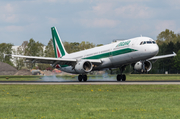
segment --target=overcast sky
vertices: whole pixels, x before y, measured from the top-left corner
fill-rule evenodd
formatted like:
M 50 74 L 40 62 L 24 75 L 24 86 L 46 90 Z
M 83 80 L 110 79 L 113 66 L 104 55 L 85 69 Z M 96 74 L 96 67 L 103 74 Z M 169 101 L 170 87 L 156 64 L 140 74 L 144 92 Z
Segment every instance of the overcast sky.
M 31 38 L 44 44 L 46 46 L 51 37 L 51 32 L 50 28 L 55 25 L 63 41 L 74 42 L 88 41 L 97 44 L 105 44 L 109 43 L 114 39 L 126 39 L 135 37 L 139 37 L 141 35 L 145 36 L 150 37 L 156 40 L 157 35 L 162 31 L 166 29 L 170 29 L 176 33 L 180 33 L 180 0 L 0 0 L 0 43 L 11 43 L 15 45 L 21 45 L 23 41 L 27 41 Z

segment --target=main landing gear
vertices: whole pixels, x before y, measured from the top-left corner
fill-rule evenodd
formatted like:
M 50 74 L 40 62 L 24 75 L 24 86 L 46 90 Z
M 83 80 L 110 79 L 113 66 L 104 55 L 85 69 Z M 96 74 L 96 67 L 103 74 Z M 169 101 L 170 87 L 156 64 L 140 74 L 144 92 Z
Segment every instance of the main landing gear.
M 86 82 L 87 80 L 87 75 L 79 75 L 78 78 L 79 82 L 83 81 Z
M 124 74 L 119 75 L 118 73 L 117 77 L 117 81 L 126 81 L 126 75 Z
M 124 74 L 122 74 L 125 69 L 126 65 L 124 67 L 123 65 L 120 69 L 119 67 L 121 73 L 117 75 L 117 81 L 126 81 L 126 75 Z

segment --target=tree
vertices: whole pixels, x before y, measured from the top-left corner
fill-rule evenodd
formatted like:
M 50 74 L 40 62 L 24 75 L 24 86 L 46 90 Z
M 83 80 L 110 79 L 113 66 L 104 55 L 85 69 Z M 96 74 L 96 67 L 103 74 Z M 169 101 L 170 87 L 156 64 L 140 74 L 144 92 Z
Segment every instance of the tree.
M 27 43 L 27 47 L 25 49 L 25 55 L 30 56 L 43 56 L 44 55 L 43 50 L 44 45 L 42 43 L 36 42 L 32 39 L 30 39 L 28 45 Z
M 79 43 L 77 42 L 69 42 L 71 43 L 64 41 L 66 42 L 63 42 L 65 48 L 68 53 L 71 53 L 79 51 Z
M 25 49 L 25 55 L 30 56 L 43 56 L 44 55 L 43 50 L 44 45 L 42 43 L 36 42 L 32 39 L 30 39 L 28 45 L 27 43 L 27 47 Z M 35 66 L 35 64 L 29 63 L 28 62 L 26 66 L 29 68 L 31 68 Z
M 67 53 L 71 53 L 72 51 L 71 52 L 71 47 L 69 42 L 64 41 L 63 44 L 67 52 Z
M 13 54 L 18 55 L 24 55 L 25 54 L 25 50 L 28 44 L 28 41 L 23 41 L 22 45 L 17 48 L 17 50 L 15 50 L 14 49 Z M 24 61 L 24 59 L 22 58 L 14 58 L 14 63 L 16 68 L 19 70 L 24 66 L 25 66 Z
M 159 54 L 157 55 L 162 55 L 171 54 L 173 51 L 177 53 L 180 49 L 180 36 L 179 34 L 175 34 L 173 31 L 166 29 L 166 30 L 161 32 L 157 37 L 157 39 L 156 43 L 158 44 L 159 48 Z M 155 62 L 156 63 L 152 65 L 155 66 L 157 72 L 162 73 L 166 72 L 164 71 L 169 71 L 169 73 L 173 73 L 177 72 L 174 70 L 176 70 L 174 66 L 174 62 L 173 58 L 163 58 L 165 59 L 160 59 Z
M 63 42 L 65 48 L 68 53 L 71 53 L 83 50 L 95 47 L 95 44 L 88 42 L 82 41 L 81 43 L 75 42 L 70 42 L 72 43 L 67 42 Z
M 92 43 L 88 42 L 85 43 L 85 48 L 87 49 L 94 48 L 96 45 Z
M 100 47 L 98 46 L 103 46 L 103 44 L 98 44 L 95 46 Z
M 4 57 L 4 54 L 12 54 L 12 46 L 14 46 L 10 43 L 5 44 L 7 43 L 1 43 L 0 46 L 0 61 L 8 64 L 12 66 L 14 66 L 10 59 L 12 58 L 8 56 Z
M 161 32 L 157 37 L 157 42 L 162 43 L 160 42 L 165 41 L 165 43 L 174 42 L 176 42 L 177 35 L 172 31 L 169 30 L 169 29 L 165 29 L 167 30 Z
M 69 50 L 70 53 L 80 51 L 79 44 L 78 42 L 74 42 L 70 43 L 70 52 Z
M 51 38 L 49 42 L 48 43 L 48 44 L 45 49 L 45 57 L 55 57 L 54 49 L 53 44 L 53 40 Z
M 27 49 L 28 41 L 23 41 L 22 45 L 19 47 L 18 48 L 19 53 L 18 51 L 18 53 L 22 55 L 26 54 L 25 53 L 26 47 Z
M 178 55 L 173 58 L 174 62 L 174 67 L 178 70 L 180 71 L 180 49 L 177 53 L 177 54 Z
M 92 43 L 83 41 L 79 44 L 79 49 L 82 50 L 89 49 L 94 47 L 96 46 Z

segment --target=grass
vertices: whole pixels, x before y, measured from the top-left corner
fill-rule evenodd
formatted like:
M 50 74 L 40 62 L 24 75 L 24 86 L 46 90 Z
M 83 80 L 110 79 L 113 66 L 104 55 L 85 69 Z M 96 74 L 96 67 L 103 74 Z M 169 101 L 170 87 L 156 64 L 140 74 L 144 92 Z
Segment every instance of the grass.
M 165 74 L 129 74 L 131 75 L 127 75 L 127 80 L 130 81 L 156 81 L 159 80 L 157 81 L 166 80 L 180 80 L 180 75 L 178 74 L 167 74 L 169 75 Z
M 167 74 L 169 75 L 161 74 L 127 74 L 126 77 L 127 81 L 160 81 L 164 80 L 162 81 L 169 80 L 180 80 L 180 75 L 178 74 Z M 0 76 L 0 81 L 31 81 L 42 80 L 43 76 Z M 99 76 L 93 75 L 89 75 L 87 76 L 91 79 L 112 79 L 116 80 L 116 75 L 104 75 L 106 76 L 98 75 Z M 58 78 L 56 79 L 61 78 L 65 79 L 70 80 L 78 80 L 77 75 L 67 75 L 65 76 L 55 76 Z M 51 81 L 52 76 L 48 76 L 50 79 Z M 47 76 L 46 77 L 47 79 Z
M 174 118 L 180 118 L 180 85 L 0 85 L 0 118 L 15 119 L 20 119 L 31 118 L 40 119 L 44 118 L 48 119 L 52 118 L 59 119 L 78 119 L 103 118 L 107 119 L 111 118 L 118 119 L 116 118 L 128 119 L 126 118 L 133 119 L 148 118 L 152 119 L 157 118 L 162 118 L 167 119 Z

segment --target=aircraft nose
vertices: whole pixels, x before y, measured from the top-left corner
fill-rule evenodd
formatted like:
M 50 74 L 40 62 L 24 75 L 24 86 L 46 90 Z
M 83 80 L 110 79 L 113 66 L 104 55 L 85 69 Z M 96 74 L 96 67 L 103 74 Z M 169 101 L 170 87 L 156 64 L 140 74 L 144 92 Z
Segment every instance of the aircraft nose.
M 151 48 L 152 53 L 155 55 L 157 55 L 159 51 L 159 48 L 157 44 L 154 44 Z

